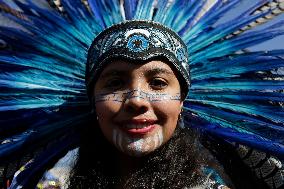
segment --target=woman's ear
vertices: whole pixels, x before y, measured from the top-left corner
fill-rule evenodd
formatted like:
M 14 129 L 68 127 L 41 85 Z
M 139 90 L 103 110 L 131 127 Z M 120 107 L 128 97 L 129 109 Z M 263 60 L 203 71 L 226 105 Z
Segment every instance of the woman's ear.
M 180 96 L 182 101 L 184 101 L 186 99 L 187 95 L 186 93 L 182 92 L 181 91 L 181 96 Z
M 180 114 L 183 110 L 183 102 L 185 101 L 181 101 L 180 104 Z

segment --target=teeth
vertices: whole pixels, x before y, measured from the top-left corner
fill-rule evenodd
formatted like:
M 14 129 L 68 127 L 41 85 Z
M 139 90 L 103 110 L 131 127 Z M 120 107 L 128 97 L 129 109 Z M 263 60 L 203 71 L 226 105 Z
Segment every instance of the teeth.
M 135 129 L 133 128 L 137 129 L 141 129 L 149 126 L 149 124 L 128 124 L 124 126 L 128 129 Z

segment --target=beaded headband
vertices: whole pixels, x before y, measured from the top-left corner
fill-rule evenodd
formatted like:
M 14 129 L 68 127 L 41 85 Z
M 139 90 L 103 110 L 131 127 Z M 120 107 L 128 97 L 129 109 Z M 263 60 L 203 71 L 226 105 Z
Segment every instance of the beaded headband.
M 172 30 L 158 23 L 150 21 L 133 20 L 135 21 L 129 21 L 114 25 L 106 29 L 95 38 L 89 49 L 86 70 L 86 82 L 88 94 L 90 96 L 96 80 L 106 64 L 110 63 L 112 59 L 117 58 L 138 62 L 134 60 L 146 61 L 150 59 L 161 58 L 167 59 L 169 64 L 174 67 L 179 75 L 180 83 L 186 95 L 190 84 L 190 73 L 188 59 L 187 47 L 179 36 Z

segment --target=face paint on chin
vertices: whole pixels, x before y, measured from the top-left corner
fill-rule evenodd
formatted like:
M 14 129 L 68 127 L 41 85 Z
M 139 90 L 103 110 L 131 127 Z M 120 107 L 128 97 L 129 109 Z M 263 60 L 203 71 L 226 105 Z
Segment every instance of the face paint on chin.
M 126 134 L 118 129 L 114 129 L 113 134 L 113 142 L 118 149 L 123 152 L 131 156 L 138 157 L 140 157 L 152 152 L 158 148 L 163 144 L 163 136 L 162 129 L 158 127 L 154 134 L 144 138 L 135 137 L 131 137 Z

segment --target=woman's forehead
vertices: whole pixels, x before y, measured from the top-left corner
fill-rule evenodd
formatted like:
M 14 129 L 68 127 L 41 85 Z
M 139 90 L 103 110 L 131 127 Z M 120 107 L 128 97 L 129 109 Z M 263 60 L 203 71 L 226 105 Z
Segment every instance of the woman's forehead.
M 102 73 L 102 75 L 107 72 L 116 71 L 131 71 L 129 72 L 136 71 L 149 71 L 154 73 L 155 72 L 159 72 L 167 74 L 174 74 L 174 73 L 170 66 L 166 63 L 160 60 L 152 60 L 144 63 L 127 61 L 121 60 L 116 60 L 118 61 L 113 61 L 107 65 L 104 69 Z

